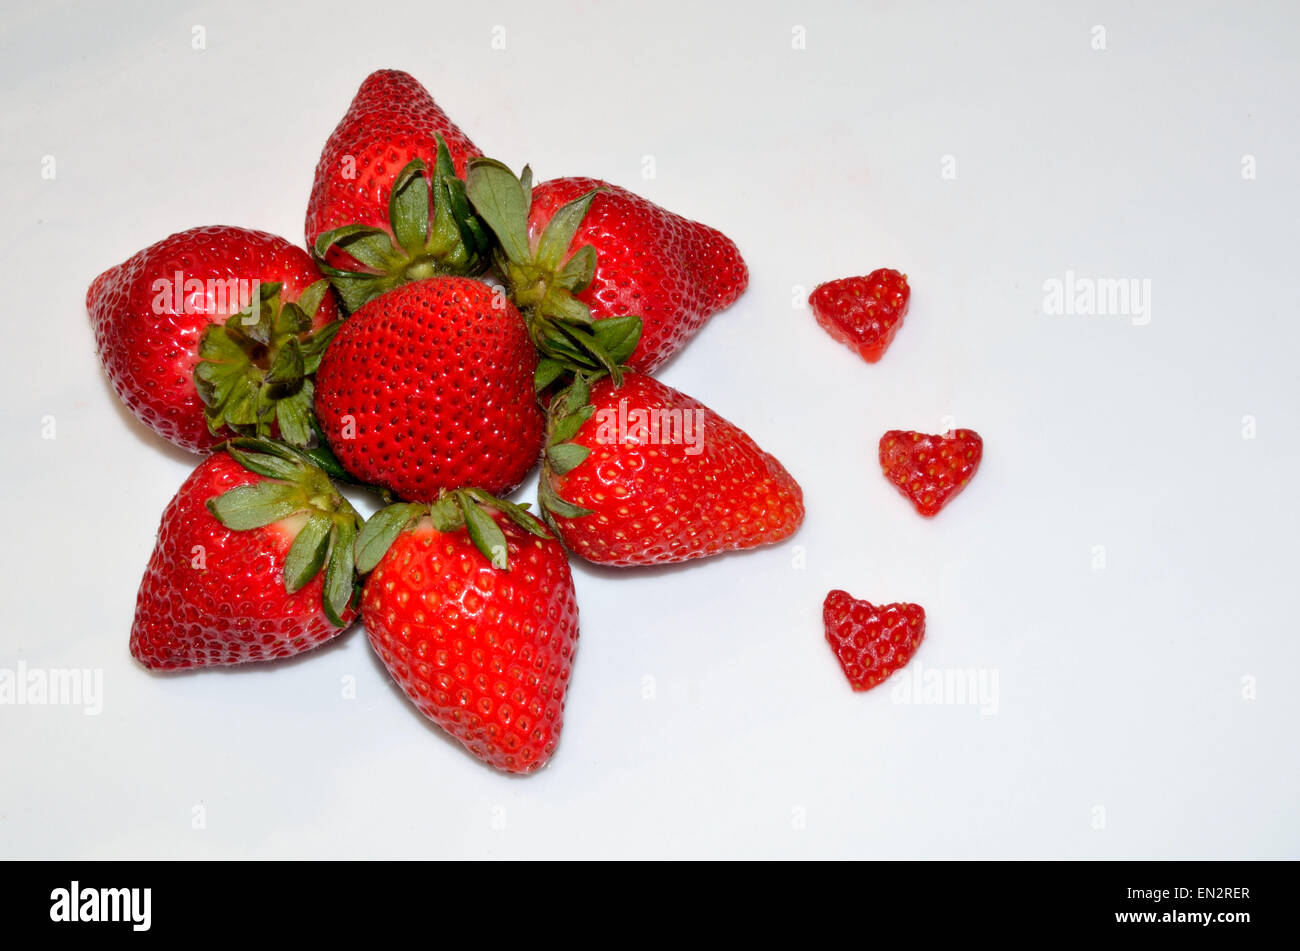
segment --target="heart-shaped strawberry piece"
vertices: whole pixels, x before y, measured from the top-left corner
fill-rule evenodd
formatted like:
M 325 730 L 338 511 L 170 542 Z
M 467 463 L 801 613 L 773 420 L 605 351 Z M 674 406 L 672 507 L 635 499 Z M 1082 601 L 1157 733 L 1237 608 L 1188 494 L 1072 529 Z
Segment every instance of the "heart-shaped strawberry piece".
M 826 596 L 823 613 L 826 637 L 854 691 L 865 691 L 883 682 L 909 662 L 922 641 L 925 630 L 925 612 L 921 606 L 910 603 L 897 603 L 875 606 L 866 601 L 855 599 L 844 590 L 833 590 Z
M 832 281 L 818 286 L 809 297 L 809 303 L 818 322 L 833 338 L 851 347 L 869 362 L 877 362 L 891 343 L 908 309 L 910 291 L 905 274 L 883 267 L 863 277 L 850 277 Z
M 968 429 L 956 429 L 942 436 L 909 431 L 890 430 L 881 437 L 879 448 L 880 462 L 885 475 L 913 504 L 921 516 L 932 517 L 966 486 L 977 470 L 982 457 L 983 441 L 977 433 Z

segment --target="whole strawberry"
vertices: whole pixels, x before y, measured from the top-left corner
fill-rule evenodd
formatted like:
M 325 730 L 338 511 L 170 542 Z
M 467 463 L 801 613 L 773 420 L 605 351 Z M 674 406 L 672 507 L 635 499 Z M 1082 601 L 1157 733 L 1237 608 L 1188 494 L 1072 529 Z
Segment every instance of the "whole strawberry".
M 464 176 L 467 158 L 481 154 L 467 136 L 453 123 L 416 79 L 399 70 L 380 70 L 365 78 L 348 110 L 327 141 L 317 166 L 307 211 L 305 227 L 307 246 L 315 249 L 321 236 L 350 225 L 383 230 L 390 226 L 390 200 L 396 180 L 416 161 L 429 170 L 436 166 L 439 141 L 445 143 L 451 174 Z M 329 259 L 331 264 L 342 265 L 347 259 L 342 255 Z
M 977 433 L 968 429 L 956 429 L 942 436 L 925 434 L 913 431 L 888 431 L 881 438 L 879 446 L 880 464 L 885 475 L 914 506 L 921 515 L 932 518 L 953 498 L 963 490 L 975 473 L 982 458 L 983 441 Z
M 131 654 L 148 669 L 173 670 L 271 660 L 300 654 L 338 635 L 356 616 L 353 546 L 361 519 L 321 471 L 282 446 L 259 440 L 238 440 L 226 451 L 214 453 L 189 476 L 163 513 L 156 545 L 140 587 L 130 641 Z
M 883 682 L 908 663 L 920 645 L 925 631 L 925 612 L 921 606 L 909 603 L 897 603 L 875 606 L 866 601 L 854 599 L 844 590 L 833 590 L 826 596 L 823 612 L 826 638 L 854 690 L 865 691 Z
M 551 402 L 548 441 L 538 498 L 565 546 L 586 560 L 605 565 L 628 566 L 673 563 L 781 541 L 793 534 L 805 515 L 801 488 L 779 462 L 757 446 L 747 434 L 699 402 L 643 374 L 627 372 L 620 388 L 607 376 L 591 385 L 589 394 L 581 378 Z
M 578 612 L 570 570 L 562 548 L 535 519 L 516 506 L 471 489 L 448 493 L 431 505 L 401 503 L 380 511 L 367 522 L 358 541 L 358 567 L 370 573 L 363 590 L 362 615 L 369 642 L 402 690 L 421 712 L 462 743 L 474 755 L 500 770 L 525 774 L 543 767 L 555 750 L 563 724 L 564 705 L 578 634 Z
M 537 357 L 519 313 L 487 284 L 468 278 L 442 277 L 406 284 L 371 301 L 344 323 L 321 363 L 316 382 L 316 410 L 323 433 L 342 466 L 363 482 L 390 489 L 403 499 L 433 501 L 444 490 L 477 485 L 493 493 L 505 493 L 518 486 L 540 457 L 545 419 L 532 393 Z
M 528 170 L 520 180 L 497 161 L 479 158 L 471 160 L 465 183 L 471 203 L 499 240 L 496 265 L 526 317 L 543 355 L 563 361 L 579 360 L 569 368 L 592 370 L 612 369 L 599 346 L 589 347 L 592 322 L 632 316 L 641 317 L 641 338 L 625 363 L 634 370 L 651 373 L 693 337 L 711 315 L 733 303 L 747 287 L 748 269 L 734 243 L 717 230 L 674 214 L 625 189 L 591 178 L 561 178 L 532 187 Z
M 337 325 L 338 313 L 334 298 L 311 258 L 301 249 L 274 235 L 235 227 L 219 226 L 191 229 L 168 237 L 96 277 L 85 297 L 101 363 L 117 395 L 144 424 L 180 448 L 202 452 L 239 433 L 279 436 L 298 445 L 310 439 L 312 374 Z
M 891 343 L 907 312 L 910 296 L 906 275 L 891 269 L 878 269 L 863 277 L 850 277 L 828 282 L 817 287 L 810 296 L 809 303 L 818 322 L 833 338 L 849 346 L 870 363 L 877 362 Z

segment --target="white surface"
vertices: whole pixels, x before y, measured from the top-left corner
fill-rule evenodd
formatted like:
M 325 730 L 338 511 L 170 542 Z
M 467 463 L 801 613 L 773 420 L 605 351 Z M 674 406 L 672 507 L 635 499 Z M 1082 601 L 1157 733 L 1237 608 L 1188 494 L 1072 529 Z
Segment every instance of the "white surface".
M 738 4 L 727 14 L 700 2 L 631 5 L 423 4 L 362 30 L 350 4 L 312 4 L 315 20 L 268 5 L 8 5 L 0 15 L 6 368 L 0 414 L 6 436 L 3 666 L 102 668 L 103 714 L 62 706 L 0 706 L 0 855 L 7 857 L 430 856 L 1295 856 L 1300 853 L 1296 607 L 1297 421 L 1300 15 L 1287 5 L 1081 3 L 1072 12 L 1036 4 Z M 674 569 L 622 574 L 576 567 L 583 633 L 560 751 L 542 775 L 514 780 L 479 765 L 405 704 L 357 630 L 337 645 L 281 666 L 157 678 L 137 667 L 126 652 L 134 598 L 162 508 L 196 460 L 163 444 L 121 411 L 98 370 L 82 296 L 96 273 L 173 231 L 214 222 L 260 227 L 297 239 L 318 152 L 365 74 L 380 66 L 410 70 L 484 150 L 539 175 L 599 175 L 728 232 L 750 263 L 752 284 L 661 376 L 740 424 L 801 479 L 810 512 L 793 544 Z M 822 637 L 820 601 L 833 586 L 876 601 L 916 600 L 929 611 L 921 669 L 981 669 L 998 675 L 998 707 L 899 704 L 888 688 L 851 693 Z M 973 484 L 934 521 L 922 521 L 879 474 L 875 442 L 889 427 L 939 431 L 948 415 L 985 436 L 986 458 Z M 886 358 L 870 367 L 819 330 L 792 288 L 881 266 L 907 271 L 914 307 Z M 1152 281 L 1151 318 L 1043 315 L 1043 283 L 1066 273 Z M 1242 179 L 1242 156 L 1256 156 L 1257 179 Z M 792 50 L 793 26 L 806 26 L 806 50 Z M 192 26 L 206 27 L 206 50 L 192 49 Z M 58 438 L 41 439 L 42 417 L 53 415 Z M 956 179 L 941 178 L 943 155 L 956 157 Z M 56 157 L 56 179 L 41 179 L 44 155 Z

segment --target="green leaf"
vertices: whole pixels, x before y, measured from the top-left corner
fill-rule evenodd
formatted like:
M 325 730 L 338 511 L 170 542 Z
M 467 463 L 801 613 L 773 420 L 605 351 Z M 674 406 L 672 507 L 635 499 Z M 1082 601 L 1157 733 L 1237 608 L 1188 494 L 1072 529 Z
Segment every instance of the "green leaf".
M 303 290 L 299 295 L 296 302 L 297 306 L 310 318 L 314 320 L 316 313 L 329 289 L 329 282 L 323 279 L 315 282 Z
M 573 504 L 560 497 L 551 486 L 548 474 L 543 470 L 539 483 L 539 501 L 546 512 L 567 519 L 574 519 L 593 514 L 593 511 Z
M 302 464 L 292 458 L 285 458 L 291 454 L 285 453 L 272 443 L 264 447 L 258 443 L 270 443 L 266 440 L 240 440 L 226 444 L 227 453 L 248 470 L 268 478 L 285 481 L 294 481 L 302 475 Z
M 589 382 L 586 376 L 582 374 L 577 374 L 565 394 L 565 404 L 564 411 L 566 415 L 576 413 L 589 402 L 590 395 Z
M 429 506 L 429 513 L 434 527 L 437 531 L 445 533 L 457 531 L 464 525 L 464 517 L 455 495 L 447 495 L 440 498 Z
M 342 319 L 327 324 L 301 341 L 300 345 L 303 357 L 304 367 L 304 373 L 310 375 L 315 373 L 326 350 L 343 325 Z
M 432 195 L 433 219 L 425 247 L 427 253 L 440 261 L 439 266 L 463 265 L 468 258 L 460 229 L 454 218 L 451 208 L 451 199 L 445 179 L 437 178 L 433 182 Z
M 456 181 L 453 167 L 443 139 L 437 136 L 438 147 L 431 183 L 432 220 L 424 247 L 425 252 L 450 264 L 463 266 L 469 261 L 469 250 L 466 246 L 459 223 L 456 218 L 449 186 L 451 182 Z
M 552 287 L 539 306 L 540 312 L 567 323 L 582 326 L 593 325 L 594 319 L 591 315 L 589 307 L 562 288 Z
M 616 385 L 621 385 L 621 373 L 618 363 L 607 353 L 594 333 L 570 325 L 556 324 L 557 331 L 573 340 L 575 348 L 579 348 L 585 360 L 594 362 L 602 370 L 610 374 Z
M 446 180 L 456 179 L 456 174 L 452 157 L 444 138 L 441 134 L 435 134 L 436 145 L 434 167 L 434 177 Z
M 375 275 L 363 272 L 354 272 L 337 269 L 321 263 L 319 267 L 340 297 L 346 311 L 350 314 L 354 313 L 370 300 L 378 296 L 388 289 L 391 279 L 386 276 Z
M 434 180 L 441 188 L 437 195 L 443 200 L 452 220 L 456 225 L 470 261 L 471 273 L 486 267 L 494 240 L 484 223 L 474 211 L 467 195 L 465 183 L 456 176 L 453 162 L 444 140 L 438 135 L 438 149 Z
M 476 488 L 461 490 L 480 503 L 494 507 L 503 513 L 512 523 L 534 535 L 544 538 L 552 537 L 545 527 L 536 517 L 527 511 L 528 506 L 514 503 L 491 495 L 484 490 Z
M 286 442 L 295 446 L 307 446 L 312 438 L 311 420 L 313 412 L 313 396 L 314 388 L 311 380 L 305 380 L 296 394 L 275 401 L 275 417 L 281 438 Z
M 557 324 L 546 322 L 540 335 L 536 336 L 535 341 L 540 352 L 568 367 L 583 366 L 595 370 L 600 369 L 599 363 L 585 351 L 581 345 L 572 338 L 571 329 Z
M 565 263 L 558 273 L 555 282 L 558 286 L 568 290 L 574 294 L 580 293 L 588 287 L 593 279 L 597 264 L 597 252 L 593 245 L 584 245 Z
M 325 258 L 331 246 L 335 245 L 359 235 L 375 236 L 380 235 L 387 238 L 387 233 L 381 229 L 371 225 L 355 224 L 350 224 L 326 232 L 319 235 L 315 243 L 314 250 L 317 257 L 321 259 Z
M 549 447 L 546 451 L 549 468 L 557 475 L 564 475 L 582 463 L 590 453 L 589 448 L 573 443 L 561 443 Z
M 594 189 L 586 194 L 569 202 L 557 209 L 541 235 L 535 259 L 537 264 L 548 271 L 556 271 L 588 211 L 593 200 L 599 189 Z
M 466 178 L 466 193 L 473 207 L 496 235 L 504 252 L 509 260 L 522 264 L 531 260 L 527 230 L 529 199 L 519 179 L 503 164 L 490 159 L 476 158 L 470 160 Z
M 297 337 L 289 337 L 275 352 L 274 361 L 268 371 L 265 379 L 268 384 L 296 383 L 302 380 L 304 373 L 304 360 Z
M 278 313 L 278 297 L 281 286 L 279 282 L 267 282 L 258 284 L 258 296 L 256 302 L 256 316 L 254 320 L 254 303 L 229 318 L 226 323 L 228 329 L 234 329 L 260 344 L 270 345 L 274 330 L 274 319 Z
M 231 330 L 219 324 L 211 324 L 203 331 L 198 349 L 199 359 L 194 371 L 194 381 L 201 400 L 209 407 L 220 409 L 226 402 L 235 388 L 246 379 L 251 366 L 248 356 L 236 340 Z
M 303 509 L 307 503 L 297 486 L 271 482 L 262 482 L 251 485 L 238 486 L 207 502 L 207 507 L 222 524 L 233 530 L 247 530 L 262 527 L 281 520 Z
M 327 616 L 335 626 L 344 627 L 342 616 L 354 596 L 356 588 L 356 578 L 353 551 L 357 533 L 355 524 L 349 521 L 337 525 L 333 533 L 325 579 L 323 595 L 323 606 Z
M 368 233 L 358 233 L 336 242 L 340 248 L 363 265 L 377 272 L 385 272 L 391 269 L 398 258 L 398 254 L 393 245 L 392 237 L 386 232 L 379 229 L 369 229 Z
M 242 336 L 237 329 L 213 322 L 205 328 L 200 339 L 199 355 L 200 359 L 218 363 L 247 363 L 246 353 L 238 340 Z
M 549 445 L 553 446 L 570 441 L 582 426 L 595 412 L 595 406 L 588 404 L 575 412 L 567 414 L 559 419 L 552 427 L 549 441 Z
M 334 526 L 333 520 L 326 515 L 318 514 L 311 517 L 298 533 L 287 554 L 283 571 L 286 589 L 290 593 L 298 591 L 313 579 L 324 566 L 328 552 L 331 532 Z
M 407 164 L 399 173 L 394 182 L 390 196 L 389 209 L 390 222 L 398 242 L 410 257 L 415 257 L 423 251 L 428 233 L 430 204 L 428 182 L 424 174 L 426 166 L 421 159 L 416 158 Z
M 462 241 L 468 256 L 469 264 L 466 273 L 475 274 L 485 271 L 491 262 L 493 250 L 499 247 L 494 234 L 474 211 L 466 195 L 464 183 L 458 179 L 448 184 L 447 189 L 452 216 L 460 231 Z
M 495 520 L 474 502 L 467 493 L 458 493 L 458 498 L 467 529 L 475 547 L 491 561 L 494 567 L 504 569 L 508 567 L 507 545 L 505 535 Z
M 364 574 L 374 569 L 400 534 L 427 508 L 419 503 L 399 503 L 378 510 L 366 521 L 357 537 L 355 547 L 355 561 L 357 569 Z
M 275 321 L 275 336 L 303 334 L 312 328 L 312 320 L 295 302 L 289 302 L 282 305 L 278 316 Z
M 313 411 L 309 420 L 314 444 L 306 447 L 298 447 L 298 454 L 316 466 L 331 479 L 351 484 L 360 484 L 356 478 L 346 471 L 329 447 L 318 421 Z
M 642 333 L 642 319 L 638 316 L 630 315 L 597 320 L 592 327 L 593 333 L 613 362 L 620 365 L 625 363 L 634 351 Z
M 550 358 L 541 358 L 534 375 L 534 389 L 539 392 L 543 390 L 562 375 L 565 370 L 564 365 L 558 361 Z
M 220 406 L 221 415 L 232 427 L 255 426 L 258 418 L 257 405 L 260 394 L 260 387 L 249 381 L 249 385 L 235 385 Z
M 255 386 L 255 419 L 253 424 L 258 435 L 269 435 L 272 422 L 275 416 L 276 400 L 271 388 L 266 386 Z

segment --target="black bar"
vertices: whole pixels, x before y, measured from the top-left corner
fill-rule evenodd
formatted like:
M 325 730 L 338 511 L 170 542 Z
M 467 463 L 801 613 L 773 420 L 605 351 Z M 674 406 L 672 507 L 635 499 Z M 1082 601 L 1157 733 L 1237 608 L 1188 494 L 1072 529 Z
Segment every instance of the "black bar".
M 148 935 L 246 938 L 260 934 L 264 918 L 296 939 L 399 936 L 407 925 L 423 930 L 439 919 L 460 927 L 482 927 L 482 937 L 532 934 L 543 928 L 583 930 L 611 912 L 630 915 L 628 933 L 650 931 L 665 937 L 698 921 L 711 932 L 752 933 L 770 939 L 766 929 L 787 923 L 814 936 L 842 923 L 854 939 L 900 932 L 916 938 L 1067 935 L 1184 941 L 1257 939 L 1286 927 L 1297 866 L 1287 862 L 998 862 L 733 863 L 721 870 L 716 862 L 654 863 L 663 867 L 633 868 L 634 863 L 552 862 L 544 868 L 505 867 L 522 863 L 377 862 L 84 862 L 8 862 L 11 884 L 0 899 L 7 935 L 57 936 L 61 932 L 146 939 Z M 118 921 L 70 921 L 75 893 L 78 917 L 117 915 Z

